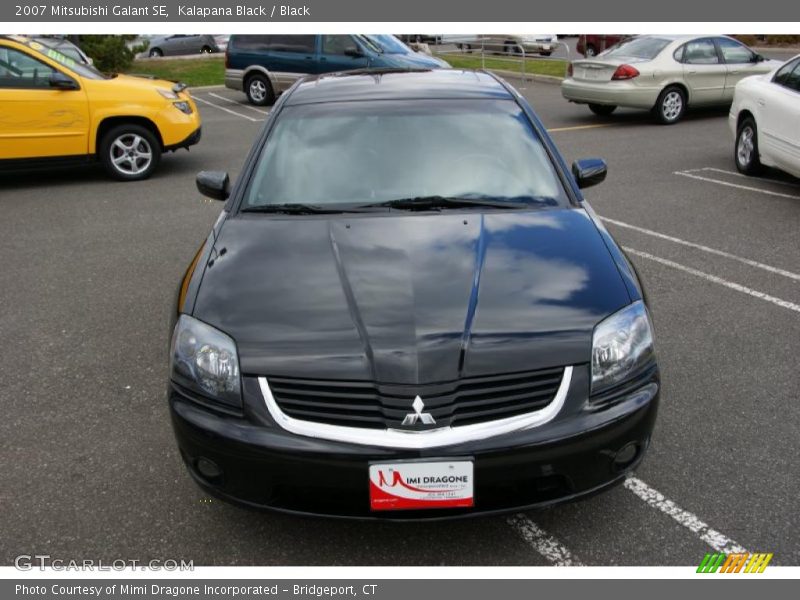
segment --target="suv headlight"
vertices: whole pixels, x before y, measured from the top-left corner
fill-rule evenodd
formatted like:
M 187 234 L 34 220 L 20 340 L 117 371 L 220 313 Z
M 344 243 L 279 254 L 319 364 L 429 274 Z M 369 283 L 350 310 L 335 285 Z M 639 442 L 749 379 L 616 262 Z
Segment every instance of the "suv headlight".
M 220 331 L 188 315 L 180 315 L 174 330 L 171 345 L 171 360 L 170 364 L 171 378 L 177 383 L 224 404 L 237 407 L 241 406 L 241 387 L 237 348 L 232 338 Z
M 652 326 L 646 309 L 642 301 L 637 301 L 607 318 L 595 327 L 592 346 L 592 374 L 591 393 L 594 394 L 609 388 L 624 381 L 652 362 L 655 358 Z

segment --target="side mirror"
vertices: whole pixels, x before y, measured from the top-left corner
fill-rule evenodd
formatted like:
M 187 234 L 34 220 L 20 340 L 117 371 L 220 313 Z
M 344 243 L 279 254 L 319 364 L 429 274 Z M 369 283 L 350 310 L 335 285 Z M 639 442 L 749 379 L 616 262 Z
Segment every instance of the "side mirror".
M 607 173 L 607 165 L 603 159 L 596 158 L 590 159 L 582 159 L 574 162 L 572 166 L 572 172 L 579 188 L 583 189 L 600 183 L 605 180 Z
M 49 77 L 49 86 L 52 88 L 62 90 L 75 90 L 79 89 L 77 82 L 60 71 L 56 71 Z
M 217 200 L 226 201 L 230 194 L 230 182 L 227 172 L 215 171 L 200 171 L 196 177 L 196 185 L 199 192 L 205 196 Z
M 764 56 L 757 53 L 754 53 L 752 60 L 752 62 L 757 63 L 763 62 L 766 60 Z
M 345 48 L 344 53 L 347 56 L 356 57 L 360 57 L 364 55 L 361 49 L 355 46 Z

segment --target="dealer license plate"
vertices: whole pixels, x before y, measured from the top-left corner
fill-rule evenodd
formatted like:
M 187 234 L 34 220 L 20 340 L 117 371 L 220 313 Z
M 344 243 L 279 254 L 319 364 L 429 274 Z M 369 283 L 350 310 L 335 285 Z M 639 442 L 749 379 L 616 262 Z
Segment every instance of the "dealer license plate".
M 370 490 L 370 506 L 373 511 L 388 510 L 473 507 L 474 503 L 473 498 L 473 461 L 440 461 L 436 462 L 407 462 L 376 464 L 371 464 L 369 468 Z

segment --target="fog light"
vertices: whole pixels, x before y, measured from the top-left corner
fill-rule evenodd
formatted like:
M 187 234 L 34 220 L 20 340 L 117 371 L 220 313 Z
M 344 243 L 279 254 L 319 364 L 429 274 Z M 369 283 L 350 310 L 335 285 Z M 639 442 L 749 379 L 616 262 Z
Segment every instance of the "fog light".
M 219 478 L 222 474 L 222 469 L 213 461 L 204 457 L 200 457 L 196 461 L 195 465 L 198 472 L 205 478 L 209 480 L 213 480 Z
M 614 455 L 613 464 L 617 470 L 621 470 L 631 465 L 635 461 L 639 454 L 639 445 L 635 442 L 630 442 L 624 446 Z

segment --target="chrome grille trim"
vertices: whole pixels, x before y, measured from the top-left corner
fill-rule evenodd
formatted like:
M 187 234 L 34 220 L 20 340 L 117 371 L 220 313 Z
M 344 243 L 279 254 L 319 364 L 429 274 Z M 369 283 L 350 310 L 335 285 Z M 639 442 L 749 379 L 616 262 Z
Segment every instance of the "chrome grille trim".
M 375 429 L 334 425 L 302 420 L 288 416 L 281 410 L 273 396 L 266 377 L 259 377 L 258 381 L 267 409 L 274 420 L 284 429 L 295 434 L 315 438 L 363 445 L 407 449 L 419 449 L 450 445 L 487 438 L 540 426 L 552 420 L 560 411 L 564 404 L 570 387 L 573 370 L 573 366 L 566 366 L 564 370 L 562 379 L 554 398 L 547 406 L 539 410 L 498 420 L 453 427 L 445 427 L 421 431 L 390 429 Z

